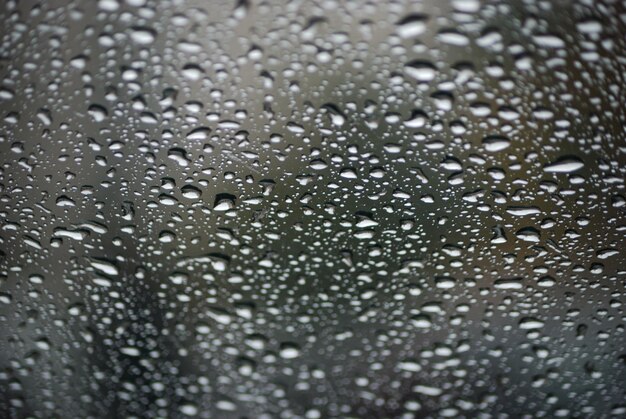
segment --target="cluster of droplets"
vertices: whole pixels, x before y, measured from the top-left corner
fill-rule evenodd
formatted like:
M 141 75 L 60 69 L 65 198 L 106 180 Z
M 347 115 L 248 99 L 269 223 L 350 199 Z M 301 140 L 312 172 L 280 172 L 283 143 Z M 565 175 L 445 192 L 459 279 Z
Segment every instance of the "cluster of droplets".
M 291 2 L 240 0 L 207 5 L 200 2 L 109 0 L 60 6 L 43 2 L 30 6 L 8 0 L 0 12 L 5 29 L 0 40 L 0 83 L 0 322 L 3 326 L 0 411 L 9 417 L 98 416 L 301 417 L 311 419 L 326 417 L 624 416 L 626 345 L 623 313 L 626 149 L 623 75 L 626 50 L 620 2 L 577 1 L 562 7 L 549 1 L 497 2 L 454 0 L 441 6 L 438 2 Z

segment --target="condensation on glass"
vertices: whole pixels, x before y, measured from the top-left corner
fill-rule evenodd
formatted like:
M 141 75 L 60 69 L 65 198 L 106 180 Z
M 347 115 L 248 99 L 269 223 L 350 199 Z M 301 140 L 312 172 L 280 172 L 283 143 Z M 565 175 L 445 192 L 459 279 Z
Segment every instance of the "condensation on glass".
M 184 417 L 217 418 L 626 417 L 625 285 L 626 178 L 626 5 L 624 0 L 479 0 L 425 1 L 253 0 L 227 1 L 157 0 L 2 1 L 0 10 L 0 417 Z

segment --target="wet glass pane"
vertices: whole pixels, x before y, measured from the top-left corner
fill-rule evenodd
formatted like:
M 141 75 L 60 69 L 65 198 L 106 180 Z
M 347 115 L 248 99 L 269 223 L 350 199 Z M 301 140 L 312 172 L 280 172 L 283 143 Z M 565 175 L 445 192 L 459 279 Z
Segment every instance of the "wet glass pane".
M 99 417 L 221 418 L 626 417 L 625 257 L 626 85 L 626 3 L 622 0 L 466 0 L 438 1 L 240 0 L 234 1 L 166 0 L 4 1 L 0 5 L 0 412 L 2 418 Z

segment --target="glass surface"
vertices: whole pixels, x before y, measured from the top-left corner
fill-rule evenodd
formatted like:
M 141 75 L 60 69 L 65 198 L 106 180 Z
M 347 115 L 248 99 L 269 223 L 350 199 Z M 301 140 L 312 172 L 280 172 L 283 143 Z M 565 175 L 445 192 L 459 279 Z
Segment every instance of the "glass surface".
M 162 0 L 4 1 L 0 8 L 0 417 L 223 418 L 626 417 L 625 253 L 626 211 L 626 4 L 624 0 L 424 1 L 255 0 L 221 1 Z

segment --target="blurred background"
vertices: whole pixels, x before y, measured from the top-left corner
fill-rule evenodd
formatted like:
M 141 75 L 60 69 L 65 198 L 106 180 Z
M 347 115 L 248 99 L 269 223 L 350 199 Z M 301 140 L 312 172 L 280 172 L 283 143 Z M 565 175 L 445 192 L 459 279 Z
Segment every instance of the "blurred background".
M 625 257 L 626 18 L 624 1 L 297 1 L 192 1 L 182 0 L 4 1 L 0 9 L 0 417 L 184 417 L 221 418 L 626 417 Z

